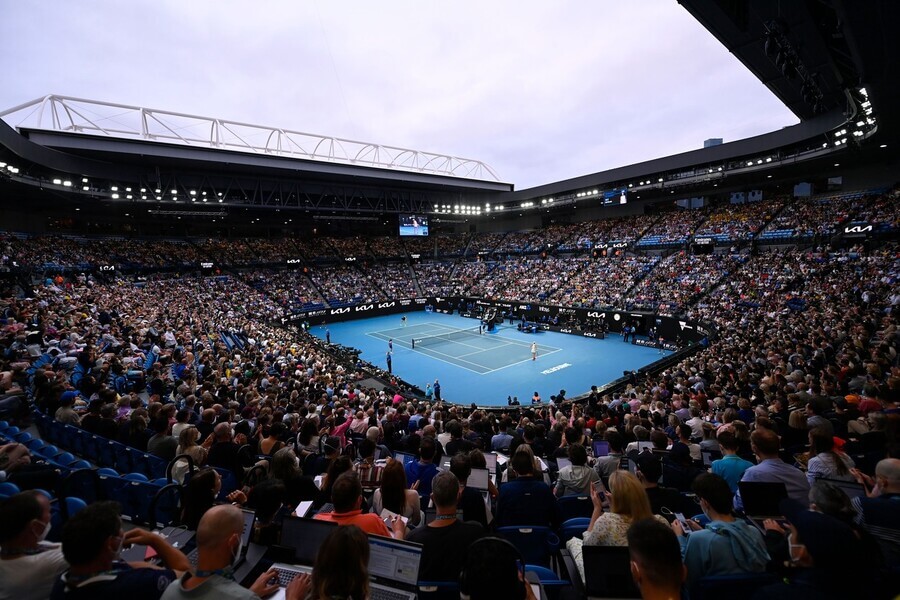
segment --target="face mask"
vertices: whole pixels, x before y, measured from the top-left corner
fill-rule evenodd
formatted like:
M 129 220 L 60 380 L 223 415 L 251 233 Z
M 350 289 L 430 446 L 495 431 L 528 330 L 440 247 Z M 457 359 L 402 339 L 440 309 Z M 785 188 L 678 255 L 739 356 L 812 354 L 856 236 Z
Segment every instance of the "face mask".
M 233 555 L 232 560 L 232 566 L 236 566 L 237 563 L 240 558 L 242 553 L 243 543 L 243 539 L 241 538 L 237 547 L 236 551 Z
M 38 535 L 37 540 L 39 543 L 45 540 L 51 529 L 51 523 L 49 520 L 44 526 L 42 533 Z
M 118 536 L 119 538 L 119 542 L 116 551 L 115 550 L 114 560 L 119 560 L 121 556 L 122 548 L 123 550 L 124 539 L 124 535 L 120 536 Z

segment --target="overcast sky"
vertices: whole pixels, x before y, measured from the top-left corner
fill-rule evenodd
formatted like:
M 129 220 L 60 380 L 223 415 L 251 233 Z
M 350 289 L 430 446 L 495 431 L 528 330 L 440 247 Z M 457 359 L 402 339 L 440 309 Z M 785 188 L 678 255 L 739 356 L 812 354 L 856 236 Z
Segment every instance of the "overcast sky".
M 314 0 L 237 2 L 218 0 L 51 0 L 36 2 L 5 0 L 0 21 L 0 54 L 3 58 L 0 110 L 52 93 L 204 115 L 479 159 L 521 189 L 701 147 L 705 138 L 722 137 L 729 141 L 767 132 L 796 123 L 797 119 L 675 0 L 590 1 L 458 0 L 451 2 Z

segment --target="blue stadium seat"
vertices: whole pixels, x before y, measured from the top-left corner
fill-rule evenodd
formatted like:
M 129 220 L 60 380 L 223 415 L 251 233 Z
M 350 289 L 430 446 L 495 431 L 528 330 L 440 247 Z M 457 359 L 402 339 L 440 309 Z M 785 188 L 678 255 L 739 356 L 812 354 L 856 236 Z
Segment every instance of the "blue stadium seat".
M 560 520 L 564 522 L 576 518 L 584 517 L 591 518 L 593 510 L 593 503 L 589 495 L 570 495 L 561 497 L 557 499 L 557 505 L 560 515 Z
M 5 498 L 20 493 L 20 490 L 18 486 L 11 482 L 4 482 L 0 484 L 0 498 Z
M 514 526 L 497 528 L 496 533 L 509 541 L 517 548 L 527 564 L 550 566 L 552 558 L 559 546 L 559 537 L 548 527 Z
M 180 518 L 180 508 L 182 489 L 180 485 L 172 483 L 161 486 L 153 498 L 149 508 L 148 522 L 152 526 L 159 528 L 165 527 L 177 522 Z
M 573 537 L 579 536 L 585 532 L 588 528 L 590 523 L 590 518 L 579 517 L 564 521 L 560 527 L 558 535 L 561 545 L 564 545 L 567 541 Z

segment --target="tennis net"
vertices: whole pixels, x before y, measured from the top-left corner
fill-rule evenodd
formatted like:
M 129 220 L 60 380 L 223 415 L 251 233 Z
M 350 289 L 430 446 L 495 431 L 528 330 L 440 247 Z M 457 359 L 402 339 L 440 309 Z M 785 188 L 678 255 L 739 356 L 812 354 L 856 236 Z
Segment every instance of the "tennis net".
M 445 342 L 450 342 L 481 337 L 479 327 L 468 329 L 462 329 L 449 332 L 425 336 L 412 340 L 412 348 L 438 344 Z

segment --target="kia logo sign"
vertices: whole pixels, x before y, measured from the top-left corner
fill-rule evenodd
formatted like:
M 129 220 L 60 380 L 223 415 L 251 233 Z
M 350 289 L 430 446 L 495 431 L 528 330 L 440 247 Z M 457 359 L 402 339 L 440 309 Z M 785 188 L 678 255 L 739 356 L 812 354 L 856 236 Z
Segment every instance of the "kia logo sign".
M 290 265 L 294 264 L 298 264 L 302 263 L 302 259 L 298 259 L 294 258 L 296 259 L 287 259 L 286 264 Z
M 368 305 L 362 305 L 356 306 L 354 307 L 354 311 L 359 312 L 368 311 L 374 309 L 374 305 L 370 304 Z
M 869 225 L 858 225 L 848 226 L 844 228 L 844 234 L 860 234 L 869 232 L 873 231 L 873 227 L 870 223 Z
M 343 308 L 331 309 L 330 312 L 331 315 L 335 315 L 342 314 L 350 312 L 350 307 L 341 307 Z
M 379 303 L 378 304 L 378 308 L 381 309 L 388 308 L 392 307 L 396 305 L 396 302 L 391 301 L 393 302 Z
M 586 316 L 589 318 L 598 318 L 605 319 L 605 312 L 602 313 L 594 311 L 589 311 Z

